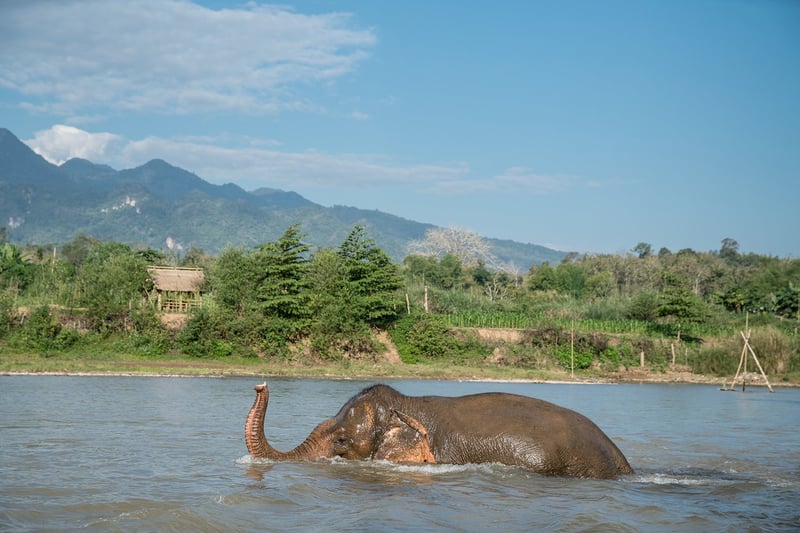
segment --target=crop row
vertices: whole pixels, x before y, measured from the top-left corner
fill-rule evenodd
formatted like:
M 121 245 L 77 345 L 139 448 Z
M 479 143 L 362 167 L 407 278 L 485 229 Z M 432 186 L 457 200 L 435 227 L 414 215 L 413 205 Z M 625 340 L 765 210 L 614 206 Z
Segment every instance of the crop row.
M 544 326 L 557 325 L 566 329 L 573 328 L 577 331 L 590 332 L 602 332 L 612 334 L 655 335 L 671 336 L 678 333 L 678 324 L 626 319 L 612 319 L 604 320 L 596 319 L 556 317 L 527 313 L 507 312 L 468 311 L 445 315 L 447 323 L 451 327 L 534 329 Z M 688 324 L 681 327 L 681 335 L 692 337 L 710 337 L 736 334 L 733 329 L 721 326 L 702 324 Z

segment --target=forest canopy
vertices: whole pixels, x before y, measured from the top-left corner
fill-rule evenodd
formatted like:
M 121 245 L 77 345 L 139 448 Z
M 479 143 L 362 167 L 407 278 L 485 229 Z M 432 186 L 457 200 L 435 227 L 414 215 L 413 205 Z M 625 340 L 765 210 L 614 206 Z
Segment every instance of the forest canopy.
M 634 364 L 643 345 L 658 353 L 658 339 L 696 344 L 698 357 L 713 357 L 707 338 L 733 338 L 747 316 L 772 330 L 785 360 L 782 369 L 796 369 L 798 359 L 797 327 L 800 317 L 800 260 L 740 253 L 736 240 L 724 238 L 718 251 L 669 250 L 638 242 L 628 254 L 568 254 L 559 264 L 532 264 L 527 271 L 495 261 L 487 244 L 474 234 L 457 230 L 432 233 L 412 246 L 402 264 L 395 264 L 360 225 L 356 225 L 337 248 L 311 249 L 299 225 L 290 225 L 280 238 L 248 249 L 231 247 L 214 256 L 195 248 L 179 254 L 78 235 L 72 241 L 50 246 L 21 247 L 7 242 L 0 231 L 0 340 L 11 347 L 48 351 L 68 349 L 94 335 L 123 336 L 137 346 L 157 354 L 175 350 L 199 357 L 250 356 L 328 360 L 374 357 L 386 348 L 377 340 L 376 331 L 389 331 L 406 363 L 444 357 L 455 362 L 467 358 L 517 365 L 539 365 L 562 360 L 566 327 L 581 329 L 585 367 L 605 361 L 619 365 Z M 147 267 L 169 265 L 202 269 L 205 274 L 202 302 L 179 330 L 165 328 L 153 300 L 153 283 Z M 537 355 L 511 353 L 499 356 L 458 329 L 466 327 L 512 327 L 532 332 L 526 349 L 539 350 Z M 622 336 L 600 341 L 598 335 Z

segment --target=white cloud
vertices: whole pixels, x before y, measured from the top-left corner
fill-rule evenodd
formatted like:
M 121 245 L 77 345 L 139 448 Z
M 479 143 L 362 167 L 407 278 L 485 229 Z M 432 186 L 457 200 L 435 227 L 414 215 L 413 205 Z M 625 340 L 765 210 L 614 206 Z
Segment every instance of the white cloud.
M 523 167 L 512 167 L 499 175 L 484 179 L 468 179 L 469 167 L 466 163 L 434 164 L 399 164 L 385 156 L 370 154 L 333 154 L 312 150 L 298 152 L 280 151 L 276 141 L 258 141 L 245 137 L 181 137 L 170 139 L 151 136 L 140 140 L 130 140 L 111 133 L 91 133 L 71 126 L 57 125 L 49 129 L 37 132 L 34 138 L 24 142 L 50 162 L 60 164 L 74 156 L 109 164 L 117 169 L 135 167 L 157 158 L 193 172 L 206 180 L 217 183 L 232 182 L 245 188 L 272 187 L 292 190 L 313 189 L 360 189 L 393 186 L 422 189 L 427 193 L 445 196 L 497 193 L 548 194 L 569 188 L 575 181 L 573 177 L 542 175 Z
M 178 166 L 188 169 L 204 178 L 218 183 L 230 181 L 249 189 L 265 186 L 295 190 L 305 188 L 337 189 L 346 188 L 365 188 L 392 185 L 413 185 L 432 181 L 456 179 L 467 171 L 465 165 L 397 165 L 387 158 L 368 154 L 333 154 L 312 150 L 297 152 L 280 151 L 266 147 L 250 146 L 226 147 L 210 144 L 149 137 L 144 139 L 127 143 L 119 158 L 126 166 L 134 166 L 153 158 L 160 158 Z
M 538 194 L 546 194 L 556 192 L 562 190 L 573 182 L 573 178 L 568 176 L 558 176 L 539 174 L 525 167 L 512 167 L 502 174 L 492 179 L 496 188 L 501 189 L 521 190 Z
M 90 133 L 71 126 L 58 125 L 36 133 L 35 138 L 25 142 L 50 162 L 60 163 L 72 157 L 82 157 L 93 161 L 106 163 L 118 169 L 139 166 L 154 158 L 164 159 L 172 164 L 191 171 L 209 181 L 217 183 L 234 182 L 245 188 L 272 187 L 294 190 L 305 188 L 336 189 L 356 188 L 360 189 L 395 185 L 416 186 L 442 181 L 449 182 L 458 180 L 469 171 L 465 164 L 435 165 L 400 165 L 383 156 L 368 154 L 332 154 L 311 150 L 299 152 L 282 151 L 275 149 L 275 143 L 255 143 L 250 139 L 191 137 L 171 139 L 152 137 L 132 141 L 110 133 Z M 227 146 L 219 144 L 222 139 Z
M 539 174 L 525 167 L 511 167 L 501 174 L 485 179 L 469 179 L 443 180 L 431 185 L 430 192 L 446 195 L 500 192 L 504 193 L 515 192 L 534 194 L 548 194 L 560 191 L 570 186 L 576 180 L 569 176 L 559 176 Z
M 91 133 L 68 125 L 56 125 L 47 130 L 38 131 L 33 139 L 25 141 L 28 146 L 51 163 L 59 165 L 68 160 L 77 157 L 96 162 L 105 162 L 110 154 L 121 144 L 123 138 L 110 133 Z
M 294 94 L 292 88 L 298 84 L 329 82 L 351 71 L 368 55 L 376 40 L 372 31 L 354 28 L 347 14 L 303 15 L 284 7 L 248 3 L 245 7 L 213 10 L 182 0 L 128 0 L 119 3 L 102 0 L 64 0 L 57 2 L 13 2 L 0 5 L 0 50 L 0 86 L 28 96 L 24 108 L 68 114 L 100 109 L 154 110 L 171 114 L 218 110 L 243 113 L 274 113 L 284 109 L 314 109 L 316 105 Z

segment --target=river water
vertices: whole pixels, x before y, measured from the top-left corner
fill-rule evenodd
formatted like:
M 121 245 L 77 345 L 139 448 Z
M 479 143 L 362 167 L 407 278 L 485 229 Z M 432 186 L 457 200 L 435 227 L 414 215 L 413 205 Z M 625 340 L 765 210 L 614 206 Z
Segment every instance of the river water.
M 388 382 L 406 394 L 460 395 L 484 391 L 506 391 L 537 397 L 577 410 L 595 421 L 619 446 L 637 473 L 612 481 L 550 478 L 499 465 L 433 465 L 416 467 L 364 462 L 271 463 L 249 458 L 243 440 L 243 423 L 254 398 L 254 378 L 189 378 L 0 376 L 0 531 L 88 530 L 93 531 L 576 531 L 792 531 L 800 527 L 800 389 L 748 388 L 746 392 L 721 392 L 718 387 L 703 385 L 602 385 L 400 381 Z M 298 444 L 317 423 L 335 413 L 348 398 L 373 382 L 350 380 L 272 379 L 267 434 L 275 448 L 286 449 Z

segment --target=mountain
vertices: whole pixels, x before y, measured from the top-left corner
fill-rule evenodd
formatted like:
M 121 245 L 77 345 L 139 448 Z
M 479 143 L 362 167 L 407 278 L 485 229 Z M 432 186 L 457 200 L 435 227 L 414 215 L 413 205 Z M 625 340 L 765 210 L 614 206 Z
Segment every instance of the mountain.
M 433 225 L 413 221 L 383 212 L 344 206 L 323 207 L 293 192 L 263 187 L 249 192 L 234 184 L 214 185 L 188 171 L 156 159 L 136 168 L 119 170 L 82 159 L 72 159 L 59 166 L 53 165 L 34 152 L 7 129 L 0 128 L 0 225 L 5 225 L 10 241 L 23 244 L 50 244 L 70 241 L 80 233 L 100 239 L 146 245 L 155 249 L 177 248 L 185 251 L 194 246 L 215 254 L 227 246 L 251 247 L 279 238 L 290 225 L 299 223 L 310 245 L 318 247 L 338 247 L 356 223 L 363 225 L 378 245 L 399 263 L 405 256 L 408 242 L 422 238 Z M 522 269 L 544 261 L 559 262 L 565 253 L 541 246 L 488 238 L 498 259 L 512 262 Z

